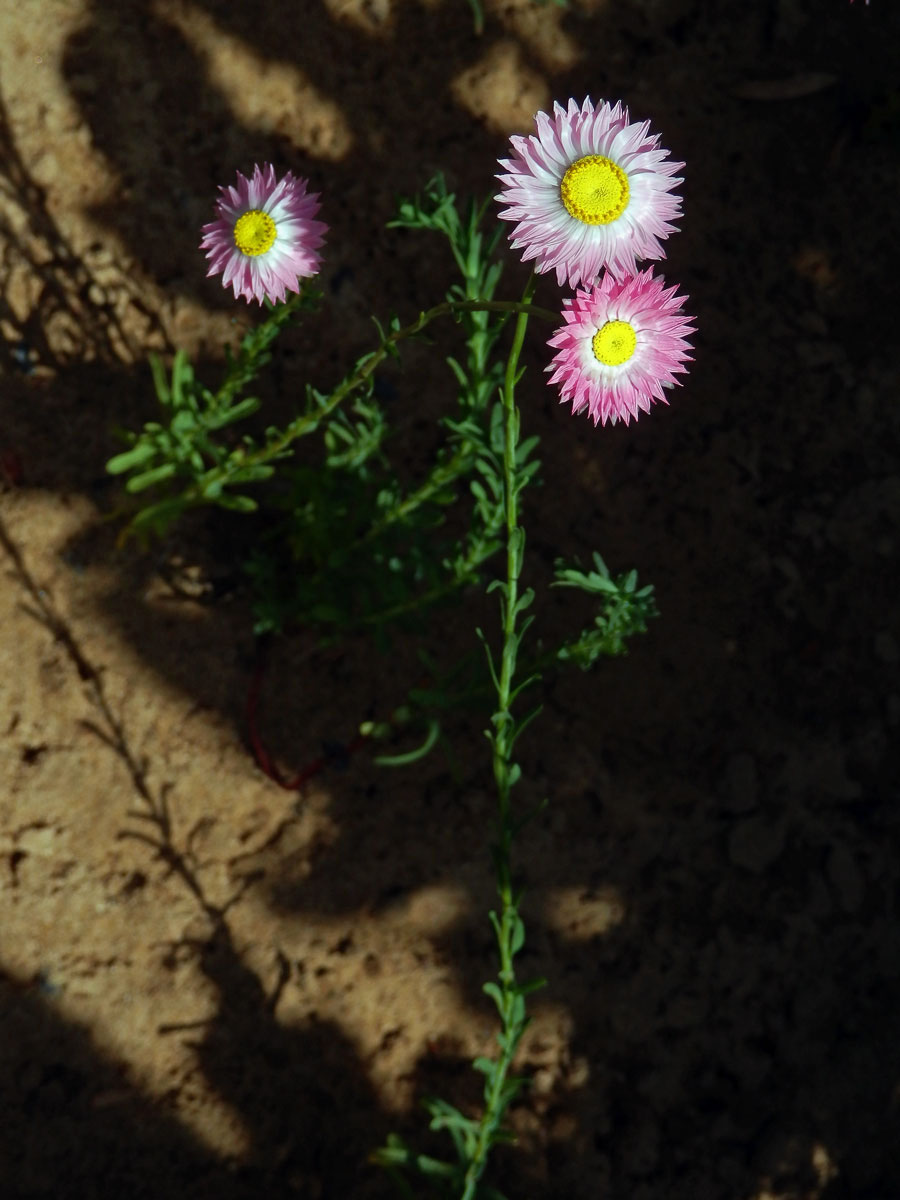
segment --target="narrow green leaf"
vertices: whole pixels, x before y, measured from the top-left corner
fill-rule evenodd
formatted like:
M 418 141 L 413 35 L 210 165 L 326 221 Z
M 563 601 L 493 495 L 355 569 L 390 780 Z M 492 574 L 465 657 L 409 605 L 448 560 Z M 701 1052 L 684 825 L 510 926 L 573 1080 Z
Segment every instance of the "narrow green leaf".
M 211 431 L 225 427 L 253 414 L 259 409 L 261 401 L 256 397 L 247 397 L 223 413 L 205 416 L 203 421 L 204 426 Z
M 170 395 L 168 381 L 162 361 L 156 354 L 150 353 L 149 358 L 150 366 L 157 398 L 161 405 L 168 406 L 170 402 Z
M 494 981 L 489 981 L 482 985 L 483 992 L 489 996 L 494 1002 L 498 1012 L 502 1017 L 504 1009 L 504 1002 L 502 993 L 498 985 Z
M 423 1175 L 428 1176 L 447 1178 L 453 1177 L 457 1171 L 457 1167 L 427 1155 L 419 1154 L 415 1156 L 415 1164 L 417 1168 Z
M 513 926 L 510 947 L 511 954 L 514 956 L 518 954 L 524 945 L 525 941 L 525 925 L 517 913 L 513 921 Z
M 144 472 L 129 479 L 126 483 L 126 490 L 130 493 L 136 493 L 172 477 L 176 472 L 176 464 L 170 462 Z
M 516 616 L 530 606 L 533 602 L 535 594 L 533 588 L 528 587 L 517 600 L 514 611 Z
M 426 756 L 434 746 L 440 733 L 440 723 L 433 719 L 428 721 L 428 727 L 425 739 L 419 747 L 406 753 L 395 755 L 383 755 L 373 758 L 377 766 L 404 766 L 415 762 Z
M 535 435 L 523 440 L 516 448 L 516 463 L 519 465 L 526 463 L 530 455 L 540 442 L 540 437 Z
M 518 990 L 524 997 L 547 986 L 547 980 L 543 978 L 538 978 L 518 985 Z
M 519 1024 L 525 1019 L 525 1004 L 524 999 L 520 992 L 513 996 L 512 1011 L 512 1021 L 515 1026 Z M 523 944 L 524 942 L 524 930 L 523 932 Z
M 116 455 L 109 459 L 106 464 L 107 472 L 114 475 L 129 471 L 153 458 L 158 450 L 154 445 L 145 441 L 139 441 L 133 448 Z
M 186 351 L 180 349 L 176 351 L 173 362 L 171 395 L 172 403 L 176 409 L 181 409 L 183 405 L 190 402 L 189 388 L 193 380 L 193 372 Z
M 257 510 L 258 505 L 256 501 L 251 497 L 239 494 L 237 495 L 226 492 L 221 492 L 216 499 L 216 502 L 219 507 L 232 511 L 242 513 L 249 513 Z
M 230 462 L 226 467 L 228 484 L 232 485 L 263 481 L 271 477 L 274 473 L 275 468 L 269 464 L 263 464 L 233 467 Z
M 465 388 L 468 383 L 468 379 L 466 373 L 455 358 L 448 356 L 446 360 L 461 387 Z

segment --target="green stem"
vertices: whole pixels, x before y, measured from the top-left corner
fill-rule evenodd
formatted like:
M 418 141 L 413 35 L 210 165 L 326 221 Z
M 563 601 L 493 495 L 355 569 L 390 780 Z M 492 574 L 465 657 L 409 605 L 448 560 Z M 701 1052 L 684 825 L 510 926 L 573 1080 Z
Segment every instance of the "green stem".
M 370 542 L 391 526 L 404 519 L 452 483 L 467 470 L 474 458 L 474 453 L 468 445 L 462 445 L 449 457 L 435 466 L 429 476 L 420 487 L 398 502 L 378 519 L 347 548 L 354 549 Z
M 433 321 L 444 316 L 472 312 L 518 313 L 520 318 L 531 314 L 555 322 L 559 321 L 559 314 L 546 309 L 514 301 L 471 300 L 467 301 L 446 301 L 422 312 L 415 320 L 387 335 L 377 349 L 366 356 L 356 369 L 338 385 L 321 407 L 297 417 L 267 443 L 255 450 L 246 451 L 242 448 L 235 450 L 224 463 L 213 467 L 185 489 L 180 498 L 186 508 L 206 503 L 228 485 L 231 473 L 265 465 L 284 455 L 293 442 L 313 432 L 347 397 L 364 384 L 366 380 L 396 348 L 400 342 L 421 332 Z
M 469 377 L 481 381 L 485 387 L 489 354 L 497 335 L 489 336 L 487 321 L 490 310 L 484 304 L 492 302 L 489 295 L 479 302 L 478 298 L 485 284 L 480 270 L 480 237 L 473 240 L 469 248 L 468 258 L 464 259 L 454 245 L 454 254 L 465 280 L 466 302 L 456 302 L 458 311 L 468 313 L 471 326 L 470 335 L 466 342 L 469 353 Z M 448 458 L 438 461 L 432 469 L 427 479 L 411 494 L 399 501 L 376 521 L 353 544 L 352 548 L 367 544 L 379 536 L 385 530 L 405 518 L 463 475 L 468 472 L 475 458 L 476 450 L 470 442 L 463 442 Z M 547 316 L 551 316 L 548 310 L 544 310 Z
M 365 361 L 332 392 L 326 404 L 314 413 L 305 414 L 289 424 L 283 433 L 265 446 L 241 459 L 241 466 L 259 465 L 279 456 L 291 442 L 313 430 L 374 372 L 402 341 L 421 332 L 433 321 L 439 317 L 465 312 L 485 311 L 517 313 L 523 315 L 523 304 L 512 301 L 446 301 L 423 312 L 413 321 L 388 335 L 379 348 L 366 357 Z M 559 320 L 558 314 L 542 308 L 527 306 L 530 313 L 555 322 Z
M 510 708 L 518 640 L 516 634 L 518 589 L 525 535 L 518 522 L 518 483 L 516 477 L 516 453 L 519 431 L 519 417 L 514 400 L 518 369 L 536 278 L 532 276 L 525 290 L 506 367 L 502 398 L 504 417 L 504 502 L 506 529 L 506 580 L 502 595 L 503 642 L 501 668 L 497 684 L 497 708 L 493 718 L 493 772 L 497 789 L 499 834 L 495 860 L 500 913 L 494 920 L 500 964 L 501 1019 L 500 1052 L 485 1095 L 485 1107 L 475 1135 L 460 1200 L 473 1200 L 492 1145 L 508 1101 L 507 1076 L 525 1026 L 520 997 L 516 989 L 514 937 L 519 920 L 511 873 L 511 848 L 515 831 L 511 816 L 512 758 L 515 724 Z

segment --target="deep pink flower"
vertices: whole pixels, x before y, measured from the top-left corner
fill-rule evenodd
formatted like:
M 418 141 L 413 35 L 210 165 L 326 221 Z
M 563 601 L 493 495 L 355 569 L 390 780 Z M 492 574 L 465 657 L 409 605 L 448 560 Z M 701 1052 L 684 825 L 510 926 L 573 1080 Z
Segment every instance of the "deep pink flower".
M 307 194 L 307 181 L 288 173 L 278 182 L 272 164 L 255 165 L 252 180 L 237 172 L 237 186 L 220 187 L 221 196 L 216 203 L 217 220 L 203 226 L 201 246 L 210 261 L 209 276 L 222 272 L 224 287 L 233 286 L 235 297 L 284 302 L 287 291 L 300 292 L 299 278 L 314 276 L 318 271 L 322 260 L 317 251 L 329 226 L 314 219 L 320 208 L 318 194 Z
M 685 362 L 691 359 L 687 337 L 695 328 L 681 310 L 686 297 L 679 295 L 649 268 L 626 280 L 617 282 L 608 272 L 592 290 L 579 289 L 574 297 L 564 301 L 564 324 L 547 343 L 558 350 L 546 371 L 552 372 L 549 383 L 559 384 L 561 402 L 571 402 L 574 414 L 586 408 L 595 424 L 623 420 L 626 424 L 658 400 L 668 403 L 665 391 L 680 381 L 675 376 L 686 371 Z
M 504 186 L 496 198 L 504 207 L 499 216 L 517 223 L 510 236 L 513 248 L 522 249 L 524 261 L 534 259 L 536 272 L 556 271 L 558 283 L 592 285 L 604 267 L 619 279 L 635 273 L 638 261 L 665 257 L 661 241 L 677 228 L 671 222 L 680 215 L 680 197 L 671 192 L 683 180 L 675 174 L 685 164 L 667 161 L 669 152 L 658 148 L 659 137 L 650 135 L 648 122 L 630 124 L 627 107 L 601 102 L 595 109 L 589 97 L 580 107 L 570 98 L 567 110 L 555 102 L 552 118 L 543 112 L 536 113 L 536 135 L 511 137 L 513 158 L 499 160 L 505 172 L 497 176 Z

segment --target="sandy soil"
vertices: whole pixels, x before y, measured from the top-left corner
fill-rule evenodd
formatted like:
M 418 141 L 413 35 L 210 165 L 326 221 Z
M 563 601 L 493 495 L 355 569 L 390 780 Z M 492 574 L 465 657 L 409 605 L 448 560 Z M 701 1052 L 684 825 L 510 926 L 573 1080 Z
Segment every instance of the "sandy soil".
M 384 227 L 395 205 L 442 166 L 459 192 L 484 195 L 504 139 L 557 97 L 622 97 L 687 162 L 683 232 L 671 241 L 668 274 L 690 293 L 699 321 L 695 369 L 673 403 L 630 428 L 601 431 L 563 411 L 539 379 L 547 353 L 534 338 L 522 398 L 526 426 L 543 437 L 544 484 L 528 511 L 532 576 L 540 585 L 554 556 L 603 555 L 656 583 L 662 617 L 626 660 L 544 682 L 545 710 L 524 755 L 523 799 L 552 801 L 518 851 L 530 933 L 522 969 L 548 977 L 520 1061 L 534 1085 L 513 1116 L 520 1143 L 497 1157 L 491 1179 L 517 1200 L 889 1200 L 900 1195 L 900 1008 L 897 547 L 900 512 L 896 221 L 900 10 L 888 0 L 771 0 L 750 6 L 690 0 L 576 0 L 568 10 L 492 0 L 481 38 L 462 0 L 268 0 L 18 0 L 0 13 L 0 534 L 5 553 L 0 586 L 0 1194 L 13 1200 L 388 1196 L 389 1186 L 365 1156 L 394 1128 L 427 1145 L 417 1099 L 432 1091 L 475 1105 L 478 1085 L 465 1063 L 492 1046 L 492 1014 L 479 986 L 492 972 L 486 839 L 493 803 L 477 717 L 454 728 L 456 765 L 437 755 L 405 773 L 384 773 L 362 751 L 316 775 L 302 795 L 278 789 L 249 754 L 244 709 L 257 660 L 228 521 L 201 515 L 148 553 L 116 548 L 118 489 L 103 473 L 118 426 L 133 427 L 154 411 L 146 354 L 186 346 L 208 376 L 252 314 L 209 280 L 196 243 L 219 183 L 265 159 L 310 177 L 330 226 L 323 314 L 284 338 L 267 400 L 276 414 L 306 377 L 324 386 L 370 338 L 369 313 L 414 315 L 451 277 L 440 245 Z M 404 659 L 390 669 L 361 642 L 325 655 L 302 633 L 275 645 L 264 680 L 260 725 L 282 769 L 295 772 L 402 698 Z M 398 407 L 394 419 L 415 458 L 450 392 L 411 355 L 416 408 Z M 571 598 L 552 594 L 537 611 L 547 635 L 573 626 Z M 440 631 L 452 646 L 472 645 L 471 608 Z

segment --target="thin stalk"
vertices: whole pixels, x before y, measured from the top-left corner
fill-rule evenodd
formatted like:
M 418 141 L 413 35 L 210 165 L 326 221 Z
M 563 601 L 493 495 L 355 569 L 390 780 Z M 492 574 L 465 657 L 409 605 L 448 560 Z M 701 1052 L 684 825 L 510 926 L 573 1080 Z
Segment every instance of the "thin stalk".
M 554 322 L 559 321 L 559 313 L 514 301 L 471 300 L 467 301 L 446 301 L 420 313 L 415 320 L 387 335 L 378 348 L 365 357 L 358 367 L 337 386 L 322 406 L 299 416 L 263 446 L 249 452 L 240 447 L 233 452 L 225 463 L 213 467 L 183 491 L 181 498 L 186 508 L 208 502 L 211 492 L 217 495 L 228 482 L 232 472 L 242 473 L 248 469 L 265 465 L 284 455 L 293 442 L 311 433 L 351 394 L 361 386 L 402 341 L 421 332 L 433 321 L 441 317 L 469 312 L 489 312 L 518 313 L 520 317 L 526 312 Z
M 497 335 L 489 336 L 487 319 L 490 311 L 485 305 L 491 302 L 491 294 L 484 296 L 485 285 L 480 254 L 481 236 L 476 235 L 471 238 L 467 258 L 461 255 L 456 245 L 451 243 L 453 252 L 465 283 L 465 301 L 456 303 L 458 311 L 468 313 L 471 330 L 466 342 L 469 353 L 469 378 L 483 381 L 486 377 L 490 351 Z M 367 544 L 392 525 L 405 518 L 469 470 L 476 456 L 475 448 L 468 442 L 463 442 L 448 458 L 435 464 L 426 480 L 413 492 L 384 513 L 353 545 Z M 468 306 L 473 303 L 479 304 L 475 309 Z
M 493 771 L 498 797 L 498 841 L 495 858 L 500 913 L 494 920 L 499 959 L 501 1034 L 499 1040 L 500 1052 L 485 1095 L 485 1107 L 475 1135 L 460 1200 L 473 1200 L 508 1099 L 507 1076 L 525 1026 L 521 998 L 516 988 L 514 939 L 519 921 L 516 899 L 512 888 L 511 851 L 515 831 L 511 817 L 512 757 L 516 725 L 510 708 L 518 641 L 516 634 L 518 587 L 524 535 L 518 520 L 519 485 L 516 476 L 516 452 L 519 430 L 519 415 L 514 401 L 518 369 L 536 278 L 532 275 L 525 290 L 506 367 L 502 398 L 504 417 L 504 502 L 506 533 L 506 578 L 501 601 L 503 642 L 501 668 L 497 683 L 497 708 L 493 717 Z
M 474 454 L 467 444 L 458 447 L 450 457 L 437 464 L 422 485 L 388 510 L 347 548 L 352 549 L 370 542 L 391 526 L 404 519 L 464 474 L 474 459 Z
M 265 446 L 241 458 L 241 466 L 260 465 L 281 454 L 293 440 L 311 431 L 368 378 L 394 350 L 400 342 L 421 332 L 437 318 L 458 313 L 483 311 L 517 313 L 521 316 L 529 313 L 555 322 L 559 321 L 559 314 L 546 309 L 528 305 L 526 314 L 522 303 L 511 301 L 446 301 L 423 312 L 413 321 L 385 337 L 380 347 L 367 356 L 364 362 L 332 392 L 326 404 L 314 413 L 305 414 L 289 424 L 283 433 Z

